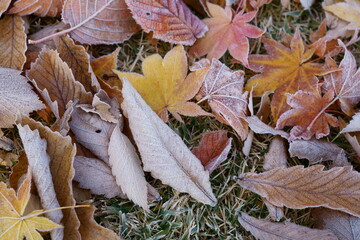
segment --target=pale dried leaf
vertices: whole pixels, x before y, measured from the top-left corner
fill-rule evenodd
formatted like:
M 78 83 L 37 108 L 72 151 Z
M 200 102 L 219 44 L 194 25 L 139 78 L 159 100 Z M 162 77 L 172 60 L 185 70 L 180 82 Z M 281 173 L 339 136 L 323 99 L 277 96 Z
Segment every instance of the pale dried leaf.
M 10 128 L 14 124 L 17 117 L 18 113 L 28 114 L 33 111 L 41 109 L 45 107 L 39 99 L 37 95 L 33 92 L 30 86 L 27 82 L 27 78 L 20 75 L 21 73 L 20 71 L 6 68 L 0 68 L 0 113 L 0 128 Z
M 75 206 L 75 201 L 73 195 L 72 182 L 74 175 L 73 161 L 76 153 L 76 149 L 72 142 L 70 136 L 64 137 L 60 133 L 51 131 L 48 127 L 43 126 L 42 124 L 31 119 L 23 116 L 21 123 L 23 125 L 28 125 L 33 130 L 37 129 L 40 133 L 40 137 L 48 142 L 47 149 L 47 153 L 50 157 L 50 169 L 54 186 L 60 206 L 64 207 Z M 79 222 L 74 209 L 66 209 L 62 210 L 64 217 L 61 224 L 64 226 L 64 239 L 80 239 L 79 230 Z
M 1 1 L 0 2 L 0 18 L 2 14 L 2 13 L 6 11 L 9 6 L 11 2 L 11 0 L 3 0 Z
M 284 208 L 282 207 L 278 207 L 270 203 L 267 199 L 263 198 L 262 199 L 262 200 L 267 208 L 269 213 L 269 217 L 273 220 L 276 221 L 280 221 L 283 217 L 284 219 Z
M 248 231 L 257 239 L 262 240 L 283 240 L 287 239 L 296 240 L 336 240 L 338 239 L 331 231 L 327 230 L 323 230 L 313 229 L 295 224 L 290 222 L 276 223 L 264 220 L 254 218 L 243 212 L 239 212 L 239 216 L 238 219 L 241 225 Z
M 309 10 L 312 5 L 314 4 L 315 0 L 300 0 L 301 5 L 302 5 L 305 10 Z
M 64 4 L 62 17 L 64 22 L 70 24 L 71 29 L 66 30 L 67 32 L 71 30 L 70 35 L 72 38 L 82 43 L 91 44 L 107 44 L 120 43 L 130 38 L 133 34 L 139 30 L 138 26 L 132 18 L 131 14 L 126 5 L 125 0 L 87 0 L 83 1 L 73 0 L 66 0 Z
M 346 127 L 341 130 L 341 133 L 358 132 L 360 132 L 360 112 L 359 112 L 355 114 L 352 119 Z
M 137 23 L 142 27 L 145 32 L 153 31 L 153 37 L 167 42 L 186 45 L 193 45 L 197 38 L 203 37 L 208 28 L 202 21 L 193 14 L 183 1 L 163 0 L 155 0 L 151 1 L 143 0 L 125 0 Z
M 298 166 L 287 168 L 277 168 L 260 174 L 252 173 L 241 174 L 237 181 L 241 186 L 256 193 L 265 198 L 271 203 L 279 207 L 285 206 L 290 208 L 299 209 L 323 206 L 329 208 L 346 212 L 355 216 L 360 216 L 360 206 L 358 203 L 360 200 L 360 173 L 353 171 L 351 167 L 335 167 L 324 172 L 324 165 L 316 165 L 306 168 L 302 166 Z
M 0 128 L 0 149 L 3 149 L 7 151 L 11 151 L 15 149 L 15 146 L 13 145 L 13 141 L 10 139 L 4 136 L 4 134 L 2 130 Z
M 265 154 L 264 159 L 264 164 L 263 166 L 264 170 L 269 170 L 273 169 L 277 167 L 287 167 L 287 150 L 285 146 L 285 143 L 283 139 L 279 137 L 275 137 L 270 144 L 269 149 L 269 151 Z
M 75 172 L 74 181 L 78 181 L 80 188 L 90 189 L 91 193 L 98 195 L 103 195 L 108 198 L 112 198 L 118 196 L 122 198 L 126 197 L 119 186 L 116 183 L 115 177 L 112 175 L 110 167 L 100 159 L 89 158 L 82 156 L 76 156 L 74 163 Z
M 310 164 L 315 164 L 324 161 L 329 161 L 329 160 L 334 162 L 333 164 L 337 166 L 341 166 L 350 165 L 343 149 L 332 143 L 328 142 L 324 140 L 310 140 L 306 141 L 301 140 L 295 141 L 290 142 L 289 151 L 291 157 L 297 157 L 303 159 L 308 159 Z
M 96 77 L 91 68 L 90 63 L 90 58 L 86 51 L 84 47 L 80 45 L 76 45 L 72 39 L 68 35 L 64 35 L 57 38 L 55 38 L 55 42 L 57 50 L 61 59 L 68 64 L 69 68 L 72 70 L 75 80 L 80 82 L 84 86 L 86 91 L 91 92 L 94 90 L 98 91 L 100 89 L 100 85 Z
M 52 1 L 46 0 L 17 0 L 14 4 L 12 8 L 10 9 L 9 13 L 13 14 L 24 15 L 28 15 L 32 14 L 43 17 L 45 16 L 54 17 L 59 16 L 62 10 L 62 8 L 64 0 L 50 0 Z
M 54 209 L 60 207 L 59 203 L 57 199 L 54 187 L 50 170 L 50 158 L 46 151 L 47 149 L 47 144 L 46 140 L 40 138 L 38 130 L 33 131 L 26 125 L 22 127 L 19 123 L 17 126 L 28 160 L 32 177 L 33 177 L 35 184 L 41 200 L 42 207 L 46 210 Z M 63 217 L 62 210 L 57 210 L 46 213 L 46 216 L 55 223 L 60 224 Z M 57 240 L 62 240 L 64 236 L 64 229 L 56 229 L 51 231 L 51 235 L 52 239 Z
M 147 211 L 149 210 L 148 206 L 147 197 L 147 185 L 141 165 L 140 160 L 133 145 L 132 145 L 130 141 L 120 130 L 119 124 L 117 124 L 114 129 L 111 136 L 108 150 L 109 156 L 109 164 L 112 170 L 112 174 L 116 177 L 116 181 L 117 183 L 128 197 L 132 201 L 140 206 Z
M 256 133 L 261 134 L 267 134 L 278 135 L 286 139 L 290 136 L 289 135 L 288 133 L 281 130 L 277 130 L 261 121 L 257 116 L 250 116 L 245 118 L 251 130 L 252 130 Z
M 313 217 L 315 220 L 315 227 L 321 229 L 327 229 L 333 232 L 339 239 L 344 240 L 356 240 L 360 239 L 360 218 L 352 216 L 348 214 L 338 211 L 322 208 L 316 208 L 311 211 Z
M 25 62 L 25 53 L 27 48 L 26 43 L 26 37 L 23 19 L 17 15 L 6 15 L 0 22 L 0 67 L 6 68 L 10 68 L 20 70 L 22 70 L 23 66 Z
M 358 155 L 359 157 L 360 155 L 360 144 L 358 138 L 356 136 L 352 136 L 348 133 L 345 133 L 344 135 L 347 140 L 351 145 L 355 151 Z M 360 137 L 359 138 L 360 140 Z
M 202 165 L 186 146 L 180 137 L 165 124 L 151 109 L 145 102 L 128 81 L 124 78 L 122 91 L 124 100 L 121 106 L 125 115 L 129 120 L 129 125 L 141 155 L 144 166 L 144 170 L 151 172 L 153 177 L 161 180 L 164 184 L 168 184 L 178 191 L 188 193 L 197 200 L 206 204 L 215 205 L 217 202 L 210 185 L 208 172 L 204 170 Z
M 86 92 L 84 88 L 81 83 L 75 81 L 74 77 L 70 69 L 66 63 L 61 60 L 57 51 L 45 49 L 43 49 L 40 54 L 36 62 L 31 65 L 31 69 L 27 73 L 28 78 L 33 82 L 36 87 L 42 91 L 47 90 L 52 101 L 56 101 L 59 108 L 60 118 L 66 110 L 67 103 L 71 100 L 74 102 L 76 100 L 83 104 L 90 103 L 92 98 L 91 93 Z

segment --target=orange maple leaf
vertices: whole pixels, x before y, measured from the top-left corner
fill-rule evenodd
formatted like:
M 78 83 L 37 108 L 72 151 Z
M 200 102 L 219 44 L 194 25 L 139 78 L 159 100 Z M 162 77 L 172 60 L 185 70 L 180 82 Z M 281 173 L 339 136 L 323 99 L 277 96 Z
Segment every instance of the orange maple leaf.
M 243 65 L 248 66 L 249 43 L 247 38 L 259 38 L 264 32 L 264 31 L 252 25 L 248 24 L 256 15 L 258 11 L 254 11 L 243 14 L 243 10 L 234 16 L 232 11 L 231 6 L 226 6 L 225 9 L 215 4 L 208 3 L 208 8 L 212 18 L 208 18 L 203 20 L 209 29 L 204 38 L 199 39 L 189 51 L 189 54 L 198 57 L 200 57 L 206 54 L 208 59 L 214 58 L 218 59 L 229 49 L 231 56 L 240 61 Z
M 295 126 L 291 129 L 290 134 L 289 141 L 300 139 L 309 140 L 314 135 L 318 139 L 327 135 L 330 133 L 329 124 L 334 127 L 338 126 L 338 122 L 337 118 L 325 112 L 325 111 L 333 102 L 334 96 L 334 92 L 332 91 L 327 92 L 323 97 L 317 92 L 304 92 L 301 89 L 294 94 L 286 94 L 287 98 L 287 103 L 293 108 L 283 113 L 280 117 L 275 128 L 281 129 L 286 126 Z
M 307 49 L 302 40 L 299 29 L 297 29 L 288 47 L 274 40 L 268 39 L 263 40 L 265 48 L 270 55 L 253 55 L 249 56 L 249 68 L 256 72 L 260 72 L 260 74 L 256 75 L 249 80 L 246 85 L 245 90 L 250 91 L 253 87 L 253 94 L 255 97 L 262 96 L 265 91 L 275 91 L 271 104 L 271 109 L 274 120 L 276 122 L 280 115 L 290 108 L 286 103 L 286 98 L 285 93 L 294 93 L 300 89 L 309 92 L 318 92 L 318 78 L 315 76 L 321 76 L 339 69 L 335 68 L 330 68 L 322 64 L 316 63 L 309 61 L 314 53 L 315 49 Z

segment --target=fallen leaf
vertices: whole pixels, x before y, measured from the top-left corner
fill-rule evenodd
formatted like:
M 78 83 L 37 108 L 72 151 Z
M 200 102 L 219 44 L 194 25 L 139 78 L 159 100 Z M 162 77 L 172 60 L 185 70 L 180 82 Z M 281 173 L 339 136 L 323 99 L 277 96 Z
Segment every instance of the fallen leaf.
M 344 240 L 355 240 L 360 239 L 360 218 L 352 216 L 348 214 L 333 210 L 322 208 L 314 208 L 311 213 L 315 221 L 315 227 L 321 229 L 325 229 L 329 230 L 335 234 L 339 239 Z
M 107 55 L 102 56 L 91 61 L 91 66 L 95 74 L 98 78 L 103 78 L 104 75 L 113 73 L 113 71 L 112 70 L 117 68 L 118 62 L 118 56 L 121 48 L 119 46 L 115 51 Z
M 209 17 L 210 13 L 209 14 L 207 6 L 207 2 L 213 3 L 225 8 L 226 0 L 184 0 L 185 3 L 194 9 L 198 12 L 204 15 L 208 15 Z
M 0 149 L 3 149 L 7 151 L 11 151 L 15 150 L 14 142 L 10 139 L 3 135 L 5 134 L 3 132 L 0 128 Z
M 309 10 L 312 5 L 314 4 L 315 0 L 300 0 L 301 5 L 302 5 L 305 10 Z
M 26 77 L 20 76 L 21 72 L 17 70 L 6 68 L 0 68 L 0 113 L 0 128 L 11 128 L 15 122 L 17 117 L 20 113 L 24 114 L 28 114 L 33 111 L 41 109 L 45 107 L 38 97 L 33 91 L 27 81 L 28 81 Z
M 353 171 L 351 167 L 335 167 L 324 172 L 324 165 L 314 165 L 305 169 L 304 166 L 296 166 L 288 168 L 277 168 L 260 174 L 252 173 L 241 174 L 237 180 L 242 187 L 256 193 L 265 198 L 271 203 L 279 207 L 285 206 L 289 208 L 300 209 L 323 206 L 327 208 L 343 211 L 355 216 L 360 216 L 360 207 L 358 203 L 360 198 L 360 184 L 358 184 L 360 177 L 360 173 Z
M 209 171 L 210 175 L 222 162 L 226 160 L 231 147 L 232 138 L 227 138 L 227 130 L 219 130 L 205 133 L 202 137 L 200 141 L 199 146 L 193 149 L 192 152 L 201 162 L 203 165 L 205 170 Z
M 121 106 L 125 115 L 129 121 L 130 128 L 140 153 L 143 164 L 144 170 L 150 172 L 153 177 L 159 179 L 165 184 L 169 185 L 179 192 L 187 192 L 194 198 L 200 202 L 214 206 L 217 202 L 210 185 L 208 172 L 205 171 L 201 163 L 190 151 L 183 142 L 181 138 L 162 121 L 151 109 L 127 80 L 123 77 L 123 87 L 122 91 L 124 100 Z
M 27 48 L 26 43 L 26 37 L 23 19 L 17 15 L 6 15 L 0 22 L 0 57 L 1 61 L 0 63 L 0 67 L 6 68 L 10 68 L 20 70 L 22 70 L 24 64 L 26 60 L 25 57 L 25 52 Z
M 78 181 L 80 188 L 90 189 L 91 193 L 98 195 L 103 195 L 108 198 L 112 198 L 118 196 L 125 198 L 126 196 L 121 189 L 116 183 L 115 177 L 111 174 L 111 168 L 103 161 L 99 159 L 92 158 L 88 158 L 83 156 L 76 156 L 74 163 L 75 172 L 74 181 Z
M 193 45 L 197 38 L 203 37 L 208 28 L 200 19 L 193 14 L 183 1 L 163 0 L 155 0 L 151 1 L 143 0 L 125 0 L 135 19 L 145 32 L 149 33 L 151 30 L 153 33 L 153 37 L 167 42 L 186 45 Z
M 2 12 L 3 14 L 8 8 L 11 2 L 11 0 L 4 0 L 0 2 L 0 17 L 2 16 Z
M 289 135 L 287 132 L 280 130 L 274 128 L 268 125 L 263 122 L 256 116 L 250 116 L 245 118 L 251 130 L 258 134 L 267 134 L 278 135 L 286 139 L 290 138 L 289 137 Z
M 16 193 L 13 189 L 8 189 L 5 183 L 0 182 L 0 230 L 0 238 L 4 240 L 21 240 L 25 237 L 28 239 L 41 240 L 43 239 L 41 235 L 37 230 L 44 232 L 52 230 L 52 229 L 61 227 L 61 226 L 44 217 L 38 217 L 45 211 L 39 210 L 34 211 L 29 214 L 24 216 L 24 212 L 30 198 L 31 178 L 30 170 L 23 181 Z
M 278 120 L 276 127 L 277 129 L 281 129 L 287 126 L 293 126 L 290 132 L 290 136 L 288 140 L 291 141 L 299 139 L 309 140 L 314 134 L 317 139 L 324 137 L 330 133 L 330 129 L 329 125 L 335 127 L 339 126 L 337 118 L 325 112 L 325 111 L 334 101 L 334 92 L 330 91 L 322 97 L 319 93 L 309 92 L 304 92 L 300 90 L 294 94 L 286 94 L 287 98 L 287 104 L 293 108 L 283 113 Z
M 188 100 L 192 99 L 199 90 L 203 81 L 204 70 L 201 69 L 192 73 L 187 76 L 188 66 L 186 54 L 183 46 L 178 45 L 166 54 L 164 58 L 157 54 L 152 55 L 146 58 L 142 64 L 142 69 L 145 75 L 115 71 L 121 79 L 127 78 L 150 107 L 166 122 L 168 121 L 168 110 L 177 120 L 182 121 L 179 114 L 190 116 L 207 115 L 211 115 L 200 108 L 202 107 Z
M 90 58 L 86 51 L 84 47 L 80 45 L 76 45 L 72 39 L 67 35 L 63 35 L 55 39 L 55 45 L 60 57 L 69 67 L 72 70 L 75 80 L 80 82 L 84 86 L 86 91 L 90 92 L 95 91 L 97 92 L 100 88 L 100 86 L 97 80 L 95 75 L 92 70 L 90 64 Z
M 50 0 L 52 1 L 44 0 L 17 0 L 13 5 L 13 6 L 9 11 L 10 14 L 27 15 L 33 14 L 42 17 L 48 16 L 49 17 L 55 17 L 60 16 L 64 2 L 64 0 Z
M 110 240 L 121 240 L 115 233 L 108 229 L 103 227 L 97 223 L 94 219 L 93 214 L 94 216 L 95 207 L 91 205 L 90 207 L 86 207 L 78 208 L 76 210 L 77 214 L 78 214 L 81 225 L 79 230 L 81 234 L 81 239 L 88 240 L 99 240 L 103 239 Z
M 246 13 L 240 12 L 234 16 L 232 11 L 231 6 L 226 6 L 225 9 L 215 4 L 207 3 L 208 8 L 212 18 L 207 18 L 203 20 L 209 29 L 204 38 L 198 40 L 193 47 L 189 50 L 189 54 L 198 57 L 200 57 L 206 54 L 208 59 L 212 59 L 214 58 L 218 59 L 223 56 L 228 48 L 230 55 L 247 67 L 248 65 L 249 43 L 247 38 L 259 38 L 265 31 L 247 23 L 256 17 L 257 11 Z
M 239 216 L 238 219 L 241 225 L 248 231 L 257 239 L 262 240 L 282 240 L 286 239 L 301 240 L 336 240 L 338 239 L 331 231 L 327 230 L 323 230 L 313 229 L 295 224 L 287 221 L 282 223 L 275 223 L 268 221 L 259 219 L 252 217 L 247 214 L 243 212 L 239 212 Z
M 42 206 L 45 210 L 49 210 L 59 208 L 60 206 L 57 199 L 52 180 L 50 169 L 50 160 L 49 156 L 46 152 L 47 146 L 46 140 L 40 138 L 38 130 L 33 131 L 26 125 L 22 127 L 19 123 L 17 126 L 19 133 L 21 139 L 26 153 L 31 174 L 34 180 L 38 193 L 40 197 Z M 60 224 L 63 217 L 62 210 L 55 210 L 57 211 L 52 211 L 45 214 L 50 220 L 58 224 Z M 62 240 L 64 237 L 64 229 L 63 228 L 59 229 L 51 230 L 51 239 Z
M 333 90 L 335 92 L 336 100 L 339 100 L 342 111 L 347 114 L 351 115 L 355 112 L 354 108 L 360 100 L 360 68 L 357 69 L 356 64 L 356 59 L 346 47 L 343 42 L 339 41 L 339 45 L 345 49 L 345 54 L 339 66 L 342 70 L 337 72 L 331 73 L 324 76 L 325 86 L 324 84 L 325 91 L 329 91 Z M 329 65 L 336 66 L 336 63 L 333 62 L 335 61 L 327 60 L 330 61 Z
M 74 101 L 79 99 L 79 103 L 91 103 L 92 98 L 91 93 L 86 92 L 81 83 L 75 81 L 74 76 L 66 63 L 61 60 L 57 51 L 45 49 L 43 49 L 35 63 L 31 64 L 31 69 L 27 72 L 27 76 L 39 90 L 44 99 L 50 107 L 53 106 L 53 102 L 57 102 L 58 106 L 58 110 L 61 117 L 65 111 L 67 103 L 71 100 Z M 48 98 L 44 92 L 43 91 L 47 90 L 49 94 Z M 56 110 L 51 109 L 56 112 Z
M 233 71 L 216 59 L 213 59 L 211 64 L 204 78 L 204 82 L 198 94 L 199 102 L 207 100 L 216 117 L 222 122 L 231 126 L 239 135 L 242 140 L 244 140 L 248 133 L 248 127 L 244 118 L 247 113 L 248 96 L 247 92 L 243 93 L 244 77 L 244 72 L 240 70 L 238 71 Z M 206 66 L 205 63 L 202 64 Z
M 341 133 L 358 132 L 360 132 L 360 112 L 359 112 L 355 114 L 352 119 L 346 127 L 341 130 Z
M 69 136 L 65 137 L 59 133 L 55 132 L 30 118 L 23 116 L 20 123 L 23 125 L 28 125 L 33 130 L 38 129 L 41 138 L 46 140 L 47 144 L 47 149 L 46 151 L 50 158 L 50 169 L 54 186 L 58 201 L 61 207 L 70 207 L 75 206 L 75 201 L 73 195 L 72 182 L 74 174 L 73 162 L 76 153 L 76 149 L 72 142 L 71 138 Z M 61 224 L 64 226 L 64 239 L 80 239 L 79 230 L 79 222 L 74 209 L 63 209 L 62 212 L 64 216 Z
M 328 161 L 330 160 L 334 162 L 333 165 L 340 166 L 351 165 L 348 161 L 344 150 L 336 145 L 332 143 L 328 142 L 324 140 L 308 140 L 306 141 L 300 140 L 298 141 L 294 141 L 290 142 L 289 151 L 291 157 L 297 157 L 303 159 L 308 159 L 310 164 L 315 164 L 324 161 Z
M 128 10 L 124 0 L 88 0 L 80 2 L 76 0 L 66 0 L 64 4 L 62 18 L 64 23 L 70 24 L 71 28 L 56 34 L 59 35 L 70 32 L 70 36 L 75 40 L 87 44 L 108 44 L 121 43 L 128 39 L 140 29 L 132 18 L 129 10 Z
M 325 11 L 328 11 L 335 15 L 341 19 L 346 21 L 348 24 L 345 29 L 351 30 L 360 29 L 360 17 L 359 19 L 360 11 L 360 4 L 358 0 L 346 0 L 342 2 L 335 2 L 334 4 L 323 7 Z
M 301 37 L 299 27 L 290 42 L 290 46 L 286 46 L 274 40 L 268 39 L 263 39 L 265 49 L 266 49 L 269 55 L 253 55 L 249 56 L 249 68 L 252 70 L 260 73 L 249 79 L 244 89 L 249 91 L 253 88 L 254 97 L 262 96 L 267 91 L 275 91 L 271 104 L 271 110 L 273 119 L 276 122 L 282 113 L 289 109 L 289 107 L 286 102 L 286 97 L 285 93 L 294 93 L 300 89 L 309 92 L 314 92 L 318 91 L 318 80 L 316 76 L 324 75 L 338 69 L 327 68 L 323 65 L 309 61 L 313 55 L 315 49 L 306 49 Z

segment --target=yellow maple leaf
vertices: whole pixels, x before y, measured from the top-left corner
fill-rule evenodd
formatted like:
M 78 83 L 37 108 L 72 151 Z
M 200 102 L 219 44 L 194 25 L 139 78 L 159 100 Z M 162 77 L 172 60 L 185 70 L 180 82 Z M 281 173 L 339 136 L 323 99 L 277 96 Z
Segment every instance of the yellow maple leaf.
M 177 120 L 181 121 L 180 114 L 189 116 L 210 115 L 193 102 L 189 102 L 199 90 L 204 80 L 203 75 L 206 71 L 204 68 L 193 72 L 187 76 L 188 68 L 188 63 L 185 50 L 182 45 L 178 45 L 168 52 L 163 59 L 159 54 L 155 54 L 148 57 L 143 61 L 142 66 L 143 75 L 135 73 L 131 73 L 115 71 L 119 77 L 128 79 L 146 102 L 165 122 L 168 120 L 168 110 Z
M 19 188 L 17 193 L 12 189 L 8 189 L 5 183 L 0 183 L 0 240 L 22 240 L 24 237 L 29 240 L 39 240 L 43 239 L 41 235 L 38 231 L 48 231 L 61 226 L 44 217 L 38 217 L 45 212 L 42 210 L 36 210 L 27 215 L 24 216 L 25 209 L 30 197 L 31 179 L 31 174 L 28 172 L 25 179 Z

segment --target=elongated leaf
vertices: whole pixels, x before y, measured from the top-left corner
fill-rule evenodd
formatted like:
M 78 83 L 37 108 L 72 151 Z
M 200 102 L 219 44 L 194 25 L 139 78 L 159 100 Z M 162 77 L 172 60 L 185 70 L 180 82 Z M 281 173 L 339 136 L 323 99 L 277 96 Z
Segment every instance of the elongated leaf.
M 39 99 L 37 95 L 32 91 L 31 86 L 27 82 L 27 78 L 20 75 L 21 73 L 20 71 L 6 68 L 0 68 L 0 128 L 7 128 L 11 127 L 15 122 L 18 113 L 28 114 L 33 111 L 41 109 L 45 107 Z
M 139 28 L 133 19 L 129 10 L 128 10 L 124 0 L 87 0 L 83 1 L 73 0 L 65 0 L 62 17 L 64 22 L 70 24 L 71 28 L 70 36 L 81 43 L 92 44 L 107 44 L 120 43 L 130 38 L 133 34 L 139 30 Z
M 248 231 L 250 231 L 255 238 L 261 240 L 310 240 L 336 240 L 338 239 L 331 231 L 327 230 L 321 230 L 313 229 L 288 222 L 280 223 L 275 223 L 264 220 L 257 219 L 248 215 L 244 212 L 240 212 L 238 219 L 241 225 Z
M 9 68 L 20 70 L 22 70 L 23 66 L 25 62 L 25 52 L 27 48 L 26 43 L 26 37 L 23 19 L 17 15 L 6 15 L 0 22 L 0 67 Z
M 201 163 L 191 152 L 186 146 L 178 135 L 167 126 L 151 109 L 127 80 L 124 78 L 122 91 L 124 99 L 122 106 L 125 115 L 129 120 L 129 124 L 141 155 L 144 166 L 144 170 L 151 172 L 152 176 L 159 179 L 165 184 L 167 184 L 179 191 L 188 193 L 197 200 L 206 204 L 215 205 L 217 201 L 212 191 L 209 180 L 209 174 L 204 169 Z
M 33 63 L 30 70 L 27 74 L 28 78 L 33 81 L 37 88 L 42 91 L 47 89 L 51 100 L 57 102 L 59 109 L 60 116 L 62 116 L 66 109 L 66 105 L 70 100 L 74 101 L 79 99 L 79 103 L 91 103 L 91 94 L 85 91 L 84 87 L 80 83 L 75 80 L 73 75 L 70 69 L 67 64 L 63 62 L 59 56 L 58 52 L 53 50 L 43 49 L 35 63 Z M 54 103 L 48 103 L 49 106 Z M 47 97 L 45 95 L 44 99 Z
M 317 207 L 322 206 L 333 209 L 343 211 L 356 216 L 360 216 L 360 206 L 358 203 L 360 200 L 360 173 L 353 171 L 351 167 L 336 167 L 324 172 L 324 165 L 315 165 L 307 168 L 301 166 L 297 166 L 289 168 L 277 168 L 260 174 L 252 173 L 241 174 L 237 181 L 241 186 L 254 192 L 267 199 L 270 203 L 280 207 L 285 206 L 290 208 L 301 209 L 311 207 Z
M 199 38 L 203 37 L 208 28 L 201 20 L 191 13 L 190 9 L 185 5 L 183 1 L 165 0 L 154 0 L 150 1 L 144 0 L 125 0 L 133 15 L 137 23 L 142 27 L 145 32 L 153 31 L 153 37 L 167 42 L 187 45 L 191 45 Z

